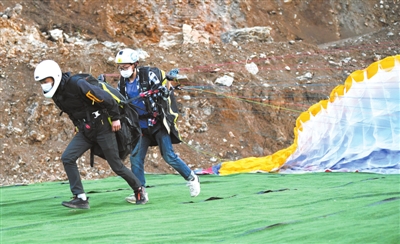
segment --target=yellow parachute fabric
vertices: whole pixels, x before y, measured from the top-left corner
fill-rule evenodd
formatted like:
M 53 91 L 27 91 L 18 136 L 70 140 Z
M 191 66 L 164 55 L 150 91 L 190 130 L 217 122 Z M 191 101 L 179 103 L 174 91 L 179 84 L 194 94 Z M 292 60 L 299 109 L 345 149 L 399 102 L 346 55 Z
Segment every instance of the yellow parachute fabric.
M 294 130 L 294 143 L 289 147 L 264 157 L 251 157 L 233 161 L 224 162 L 220 164 L 219 175 L 225 175 L 239 173 L 284 171 L 288 167 L 307 168 L 309 163 L 314 165 L 305 171 L 322 170 L 331 168 L 336 169 L 347 167 L 351 168 L 356 171 L 364 171 L 360 168 L 365 167 L 367 172 L 374 172 L 374 167 L 370 165 L 377 161 L 381 164 L 384 172 L 387 167 L 391 173 L 400 173 L 400 138 L 399 126 L 400 102 L 399 98 L 400 84 L 400 54 L 383 59 L 372 64 L 366 69 L 356 71 L 349 75 L 344 84 L 333 89 L 328 100 L 323 100 L 313 105 L 306 111 L 300 114 L 296 121 L 296 126 Z M 320 117 L 319 123 L 327 132 L 318 132 L 322 134 L 329 134 L 331 130 L 338 130 L 333 126 L 325 126 L 325 124 L 356 123 L 353 118 L 348 121 L 344 120 L 349 116 L 357 117 L 357 113 L 363 113 L 364 119 L 361 123 L 372 123 L 372 127 L 359 128 L 355 127 L 350 133 L 353 138 L 346 138 L 341 141 L 329 142 L 341 146 L 334 152 L 327 151 L 330 149 L 311 149 L 311 154 L 318 150 L 322 155 L 314 158 L 310 157 L 306 148 L 313 142 L 319 145 L 317 141 L 327 139 L 318 134 L 306 137 L 299 143 L 299 134 L 303 133 L 306 123 Z M 376 78 L 374 82 L 380 86 L 372 86 L 363 91 L 359 87 L 352 90 L 352 86 L 361 85 L 366 85 L 371 78 Z M 364 154 L 359 150 L 373 144 L 374 148 L 361 158 L 357 154 Z M 350 105 L 340 100 L 345 99 L 350 90 L 352 97 L 347 98 L 354 103 Z M 335 135 L 347 133 L 346 126 L 339 127 L 342 131 L 334 131 Z M 353 152 L 348 148 L 358 143 L 363 145 L 357 148 L 358 152 Z M 379 132 L 379 127 L 390 123 L 394 128 L 386 128 Z M 345 153 L 336 158 L 337 162 L 330 162 L 332 154 L 337 155 L 341 153 Z M 383 147 L 379 140 L 388 141 Z M 370 120 L 378 113 L 376 121 Z M 366 139 L 360 138 L 360 134 L 365 135 Z M 387 138 L 389 133 L 394 138 Z M 336 115 L 339 119 L 331 118 Z M 328 106 L 332 109 L 329 113 Z M 387 112 L 380 115 L 381 111 Z M 354 164 L 349 167 L 349 162 Z M 340 106 L 340 110 L 334 106 Z M 290 162 L 286 165 L 288 158 Z M 386 161 L 390 161 L 388 166 Z

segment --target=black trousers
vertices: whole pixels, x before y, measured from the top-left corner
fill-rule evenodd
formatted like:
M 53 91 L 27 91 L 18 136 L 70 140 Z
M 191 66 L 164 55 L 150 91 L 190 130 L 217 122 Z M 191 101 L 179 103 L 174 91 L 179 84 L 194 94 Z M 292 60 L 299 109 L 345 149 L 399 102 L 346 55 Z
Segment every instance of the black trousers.
M 125 166 L 119 157 L 117 141 L 116 140 L 115 133 L 111 131 L 111 126 L 107 120 L 102 123 L 97 123 L 94 134 L 91 140 L 86 137 L 82 131 L 78 132 L 71 141 L 62 155 L 61 159 L 63 163 L 65 171 L 68 177 L 72 194 L 77 195 L 85 192 L 81 180 L 80 175 L 76 161 L 84 153 L 91 148 L 94 143 L 97 143 L 101 148 L 109 165 L 114 172 L 125 180 L 134 191 L 141 186 L 140 182 L 136 176 Z

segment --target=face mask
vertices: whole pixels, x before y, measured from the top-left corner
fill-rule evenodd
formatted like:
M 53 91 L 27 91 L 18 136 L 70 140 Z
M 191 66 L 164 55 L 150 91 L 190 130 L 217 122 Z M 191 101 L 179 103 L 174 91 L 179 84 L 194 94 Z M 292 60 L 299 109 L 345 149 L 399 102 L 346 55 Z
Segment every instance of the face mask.
M 121 70 L 120 72 L 121 76 L 125 78 L 128 78 L 133 74 L 133 70 L 131 66 L 129 69 L 125 70 Z
M 44 93 L 45 91 L 45 93 L 50 91 L 52 89 L 53 85 L 52 83 L 44 83 L 46 84 L 41 84 L 41 86 Z

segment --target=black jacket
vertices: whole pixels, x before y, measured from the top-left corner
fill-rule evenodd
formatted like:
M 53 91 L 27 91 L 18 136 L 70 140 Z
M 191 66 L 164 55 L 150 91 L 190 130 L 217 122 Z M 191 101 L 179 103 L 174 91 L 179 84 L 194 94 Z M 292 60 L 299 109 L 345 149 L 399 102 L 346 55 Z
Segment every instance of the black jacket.
M 61 110 L 67 114 L 77 127 L 81 121 L 91 119 L 87 116 L 91 116 L 93 112 L 97 111 L 102 112 L 106 112 L 113 122 L 114 121 L 120 119 L 119 109 L 116 101 L 112 98 L 110 94 L 103 90 L 99 87 L 88 83 L 85 79 L 78 75 L 72 76 L 68 73 L 63 73 L 62 79 L 58 88 L 52 99 Z

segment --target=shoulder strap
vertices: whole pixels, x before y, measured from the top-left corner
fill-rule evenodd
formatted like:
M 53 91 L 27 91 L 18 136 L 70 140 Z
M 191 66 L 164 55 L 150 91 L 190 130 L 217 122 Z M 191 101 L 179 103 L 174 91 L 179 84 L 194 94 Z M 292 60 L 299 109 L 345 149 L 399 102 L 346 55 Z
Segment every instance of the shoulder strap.
M 146 91 L 150 90 L 149 77 L 148 75 L 149 71 L 149 67 L 147 66 L 142 66 L 144 67 L 139 67 L 139 82 L 140 88 L 142 91 Z
M 85 78 L 86 81 L 91 84 L 94 85 L 101 87 L 101 85 L 98 79 L 97 79 L 90 74 L 83 74 L 82 77 Z
M 62 104 L 62 101 L 64 98 L 62 94 L 65 89 L 66 86 L 70 80 L 72 76 L 70 76 L 70 72 L 66 72 L 68 73 L 63 73 L 62 76 L 63 76 L 60 82 L 60 84 L 56 93 L 53 97 L 53 101 L 54 101 L 61 111 L 59 114 L 60 117 L 63 113 L 64 113 L 65 109 Z
M 163 73 L 164 73 L 163 71 L 156 67 L 150 67 L 150 71 L 154 72 L 158 78 L 162 85 L 163 84 L 164 86 L 164 77 Z
M 71 76 L 70 76 L 66 83 L 69 82 L 74 82 L 78 80 L 78 79 L 82 77 L 82 74 L 76 74 Z
M 139 68 L 139 80 L 141 88 L 143 88 L 143 91 L 146 91 L 150 89 L 149 78 L 148 74 L 149 74 L 150 71 L 154 73 L 155 73 L 159 80 L 162 85 L 167 85 L 165 81 L 167 81 L 165 77 L 165 72 L 162 70 L 156 67 L 144 66 L 140 67 Z
M 121 94 L 125 97 L 126 97 L 126 89 L 125 78 L 121 76 L 120 75 L 119 89 Z

